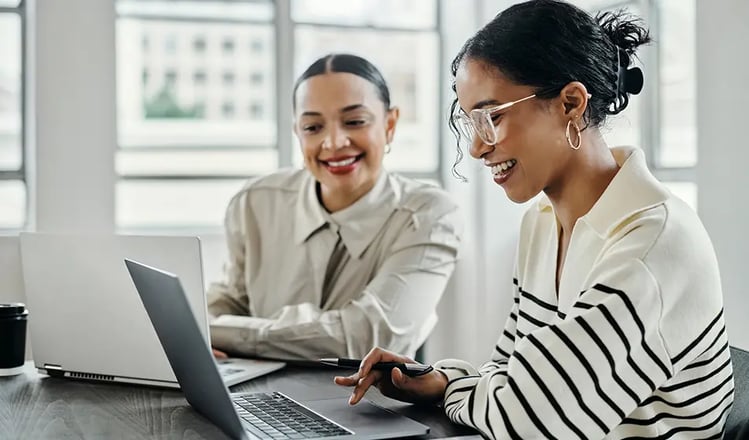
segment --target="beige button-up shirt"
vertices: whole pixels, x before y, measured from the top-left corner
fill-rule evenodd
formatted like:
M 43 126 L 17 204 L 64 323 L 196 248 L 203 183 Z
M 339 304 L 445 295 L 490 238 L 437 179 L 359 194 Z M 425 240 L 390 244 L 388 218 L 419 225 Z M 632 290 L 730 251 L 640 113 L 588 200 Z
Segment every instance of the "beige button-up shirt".
M 208 293 L 212 344 L 217 348 L 240 354 L 285 359 L 314 359 L 327 356 L 362 357 L 375 345 L 411 355 L 424 342 L 436 323 L 436 307 L 455 265 L 462 229 L 462 222 L 456 205 L 443 190 L 420 182 L 383 172 L 371 191 L 346 209 L 330 214 L 321 206 L 316 193 L 316 180 L 305 170 L 290 170 L 253 180 L 233 198 L 228 207 L 225 222 L 229 255 L 223 281 L 212 284 Z M 340 237 L 345 250 L 333 259 L 337 266 L 327 265 Z

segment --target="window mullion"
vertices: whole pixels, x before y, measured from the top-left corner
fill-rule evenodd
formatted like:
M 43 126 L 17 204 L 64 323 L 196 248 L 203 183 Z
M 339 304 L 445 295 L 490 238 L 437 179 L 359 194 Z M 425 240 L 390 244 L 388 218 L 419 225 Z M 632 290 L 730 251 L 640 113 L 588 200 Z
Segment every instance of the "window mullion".
M 28 225 L 29 220 L 29 208 L 30 204 L 28 201 L 30 191 L 28 191 L 27 172 L 28 147 L 27 142 L 28 139 L 27 126 L 27 60 L 28 62 L 27 51 L 28 44 L 27 37 L 27 17 L 24 2 L 22 1 L 18 5 L 21 19 L 20 24 L 21 38 L 20 36 L 21 50 L 21 65 L 20 88 L 20 119 L 21 123 L 20 132 L 21 158 L 20 171 L 22 180 L 26 183 L 27 191 L 27 198 L 25 218 Z
M 293 141 L 291 128 L 293 123 L 292 114 L 292 91 L 294 79 L 294 27 L 291 17 L 291 0 L 276 0 L 275 23 L 276 57 L 276 94 L 278 162 L 279 167 L 288 167 L 292 165 Z
M 660 84 L 660 69 L 659 50 L 658 46 L 650 45 L 643 48 L 644 56 L 643 61 L 649 74 L 650 79 L 646 76 L 643 96 L 644 100 L 640 116 L 642 129 L 641 136 L 641 147 L 644 151 L 649 168 L 654 169 L 658 167 L 658 161 L 660 145 Z M 658 12 L 655 0 L 639 0 L 643 18 L 649 24 L 651 35 L 658 39 L 660 31 Z
M 444 26 L 442 19 L 443 9 L 442 0 L 435 0 L 435 20 L 438 42 L 437 56 L 438 70 L 438 88 L 439 92 L 438 105 L 434 115 L 437 121 L 442 121 L 443 107 L 449 107 L 447 93 L 444 86 L 448 83 L 447 71 L 449 70 L 441 67 L 447 65 L 447 61 Z M 444 151 L 446 139 L 444 131 L 440 122 L 434 127 L 437 131 L 437 168 L 433 173 L 434 179 L 444 186 L 444 182 L 443 177 L 446 172 L 445 168 Z

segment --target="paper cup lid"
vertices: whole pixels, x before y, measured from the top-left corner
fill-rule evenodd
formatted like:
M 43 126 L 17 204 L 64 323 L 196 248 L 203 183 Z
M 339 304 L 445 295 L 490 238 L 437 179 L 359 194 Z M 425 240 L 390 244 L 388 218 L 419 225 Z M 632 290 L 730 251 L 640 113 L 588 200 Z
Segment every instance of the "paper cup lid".
M 9 304 L 0 304 L 0 317 L 26 316 L 28 313 L 24 304 L 22 303 L 11 303 Z

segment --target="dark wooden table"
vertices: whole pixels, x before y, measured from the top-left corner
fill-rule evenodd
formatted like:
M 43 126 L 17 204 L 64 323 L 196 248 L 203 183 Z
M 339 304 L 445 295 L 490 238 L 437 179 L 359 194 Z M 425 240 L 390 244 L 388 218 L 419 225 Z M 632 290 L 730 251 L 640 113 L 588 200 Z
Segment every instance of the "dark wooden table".
M 133 385 L 98 383 L 57 379 L 39 375 L 31 364 L 27 362 L 25 374 L 0 379 L 0 439 L 227 439 L 220 430 L 197 413 L 189 406 L 180 391 Z M 287 367 L 281 371 L 232 387 L 231 392 L 276 390 L 296 398 L 348 396 L 347 390 L 335 386 L 332 381 L 335 370 L 303 367 Z M 473 435 L 475 431 L 451 423 L 439 408 L 416 407 L 389 399 L 376 392 L 369 392 L 369 399 L 375 403 L 417 420 L 431 428 L 429 438 Z

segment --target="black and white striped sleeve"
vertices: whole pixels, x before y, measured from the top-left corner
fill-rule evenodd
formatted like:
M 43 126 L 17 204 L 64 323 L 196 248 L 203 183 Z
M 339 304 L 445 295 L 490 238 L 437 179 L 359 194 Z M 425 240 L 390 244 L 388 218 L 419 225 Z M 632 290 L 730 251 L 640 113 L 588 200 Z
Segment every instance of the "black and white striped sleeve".
M 473 427 L 489 438 L 603 438 L 674 373 L 659 327 L 662 309 L 657 283 L 646 266 L 639 260 L 631 260 L 598 277 L 591 287 L 583 292 L 564 319 L 557 318 L 528 332 L 522 339 L 512 341 L 514 330 L 500 336 L 493 368 L 482 369 L 481 374 L 450 378 L 444 401 L 445 412 L 453 421 Z M 519 312 L 517 302 L 512 310 L 516 317 Z

